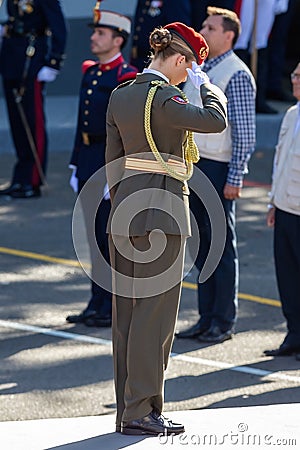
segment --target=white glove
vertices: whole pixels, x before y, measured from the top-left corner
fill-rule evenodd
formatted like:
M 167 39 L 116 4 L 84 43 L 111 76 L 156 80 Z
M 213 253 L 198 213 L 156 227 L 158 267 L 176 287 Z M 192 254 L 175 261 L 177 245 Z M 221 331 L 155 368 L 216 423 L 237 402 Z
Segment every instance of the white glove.
M 193 60 L 192 65 L 192 69 L 187 68 L 188 75 L 191 81 L 197 90 L 198 89 L 199 89 L 202 84 L 211 82 L 210 81 L 208 75 L 204 72 L 201 69 L 200 65 L 198 65 Z
M 76 173 L 77 167 L 73 168 L 71 177 L 69 183 L 75 193 L 79 192 L 78 191 L 78 178 L 76 177 Z
M 110 199 L 110 195 L 109 190 L 107 182 L 104 187 L 103 193 L 103 197 L 105 200 L 109 200 Z
M 41 68 L 37 75 L 37 80 L 41 82 L 51 82 L 55 80 L 59 72 L 59 71 L 50 67 L 46 66 L 45 66 Z

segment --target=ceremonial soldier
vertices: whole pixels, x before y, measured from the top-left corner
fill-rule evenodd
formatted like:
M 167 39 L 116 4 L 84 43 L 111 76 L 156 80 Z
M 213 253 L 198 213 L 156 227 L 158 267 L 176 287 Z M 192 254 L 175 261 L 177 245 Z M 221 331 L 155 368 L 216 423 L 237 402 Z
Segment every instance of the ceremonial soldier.
M 117 408 L 116 430 L 124 434 L 141 435 L 178 434 L 184 432 L 184 426 L 165 418 L 161 414 L 163 407 L 163 380 L 172 344 L 181 288 L 183 269 L 185 242 L 190 233 L 187 180 L 191 178 L 193 162 L 198 161 L 198 152 L 193 142 L 192 130 L 214 133 L 221 132 L 226 126 L 226 106 L 223 93 L 210 83 L 197 64 L 201 64 L 207 55 L 207 44 L 201 35 L 182 23 L 176 22 L 153 31 L 149 37 L 154 54 L 151 65 L 138 75 L 135 81 L 123 84 L 114 90 L 110 98 L 107 115 L 107 130 L 106 167 L 111 196 L 112 206 L 108 227 L 113 277 L 113 338 L 114 368 Z M 203 101 L 203 108 L 191 105 L 176 85 L 186 80 L 188 69 Z M 192 73 L 193 61 L 197 69 Z
M 14 198 L 26 198 L 37 197 L 41 195 L 40 187 L 45 181 L 45 177 L 47 158 L 47 137 L 45 125 L 44 100 L 45 82 L 54 81 L 62 65 L 66 41 L 66 26 L 59 0 L 7 0 L 7 7 L 8 19 L 3 27 L 4 33 L 0 57 L 0 71 L 2 75 L 4 90 L 12 136 L 16 152 L 17 160 L 14 169 L 11 183 L 9 187 L 0 191 L 1 195 L 9 195 Z
M 162 26 L 174 21 L 179 21 L 189 25 L 191 24 L 191 11 L 190 0 L 138 0 L 135 12 L 133 38 L 131 59 L 131 63 L 133 64 L 141 71 L 149 61 L 150 48 L 149 41 L 150 34 L 155 27 Z
M 88 60 L 82 64 L 83 75 L 80 93 L 78 121 L 73 152 L 69 166 L 74 169 L 71 179 L 71 185 L 75 191 L 80 191 L 93 174 L 105 164 L 106 126 L 106 112 L 110 95 L 114 88 L 122 82 L 135 78 L 137 69 L 126 62 L 121 53 L 121 49 L 125 46 L 131 30 L 131 20 L 125 16 L 109 11 L 100 11 L 98 2 L 94 10 L 93 33 L 91 37 L 91 51 L 97 57 L 98 61 Z M 109 264 L 109 254 L 106 230 L 107 221 L 110 210 L 110 199 L 103 199 L 96 214 L 95 225 L 91 234 L 89 224 L 91 219 L 90 202 L 81 196 L 83 210 L 92 263 L 91 284 L 92 296 L 87 306 L 80 314 L 67 316 L 66 320 L 70 323 L 83 323 L 88 326 L 106 327 L 111 325 L 111 293 L 98 285 L 96 281 L 100 263 L 94 243 L 94 232 L 96 237 L 97 244 L 105 259 Z M 95 191 L 97 196 L 101 197 L 100 187 L 96 186 Z M 94 178 L 88 183 L 95 183 Z

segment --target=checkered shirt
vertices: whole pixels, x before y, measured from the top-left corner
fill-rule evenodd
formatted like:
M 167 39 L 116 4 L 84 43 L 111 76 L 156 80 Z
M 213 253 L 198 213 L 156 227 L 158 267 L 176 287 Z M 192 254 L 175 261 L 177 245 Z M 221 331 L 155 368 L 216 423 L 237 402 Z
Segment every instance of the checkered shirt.
M 244 174 L 248 173 L 248 162 L 255 148 L 256 130 L 255 101 L 255 97 L 256 93 L 254 89 L 247 71 L 241 70 L 233 75 L 228 84 L 225 90 L 225 94 L 228 100 L 228 121 L 231 126 L 232 150 L 232 156 L 229 165 L 229 169 L 227 179 L 227 183 L 233 186 L 242 187 Z M 231 50 L 219 56 L 206 61 L 203 66 L 203 71 L 206 73 L 234 51 Z

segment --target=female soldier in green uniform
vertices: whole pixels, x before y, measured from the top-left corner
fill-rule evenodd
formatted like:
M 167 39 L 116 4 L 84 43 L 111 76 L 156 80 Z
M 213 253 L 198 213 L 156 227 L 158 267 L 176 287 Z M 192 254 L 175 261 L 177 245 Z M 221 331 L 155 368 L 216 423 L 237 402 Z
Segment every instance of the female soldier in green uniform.
M 187 181 L 192 173 L 192 163 L 198 160 L 197 149 L 193 144 L 192 131 L 218 133 L 226 127 L 226 107 L 224 99 L 218 89 L 209 83 L 208 79 L 194 63 L 192 72 L 192 62 L 202 63 L 208 52 L 207 44 L 201 35 L 182 23 L 176 22 L 154 30 L 150 36 L 150 44 L 154 54 L 152 62 L 134 81 L 123 84 L 112 92 L 107 114 L 107 143 L 106 152 L 107 174 L 112 206 L 108 227 L 113 278 L 113 339 L 115 384 L 117 404 L 116 430 L 126 434 L 146 434 L 173 433 L 178 434 L 184 432 L 183 425 L 174 423 L 161 415 L 163 404 L 163 378 L 172 345 L 180 295 L 183 270 L 185 242 L 190 233 Z M 176 85 L 186 80 L 188 69 L 195 84 L 199 87 L 204 108 L 191 105 Z

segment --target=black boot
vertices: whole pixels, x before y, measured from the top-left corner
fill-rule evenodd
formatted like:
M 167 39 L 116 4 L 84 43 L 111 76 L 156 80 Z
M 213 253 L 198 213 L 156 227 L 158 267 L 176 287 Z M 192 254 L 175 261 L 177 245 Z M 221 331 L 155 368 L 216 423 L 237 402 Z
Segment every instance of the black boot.
M 1 187 L 0 191 L 0 195 L 9 195 L 14 192 L 19 191 L 21 188 L 21 184 L 19 183 L 13 183 L 7 187 L 2 189 Z
M 257 86 L 256 103 L 256 112 L 264 114 L 275 114 L 279 112 L 266 103 L 267 82 L 268 70 L 268 48 L 265 48 L 257 50 L 257 73 L 256 82 Z

